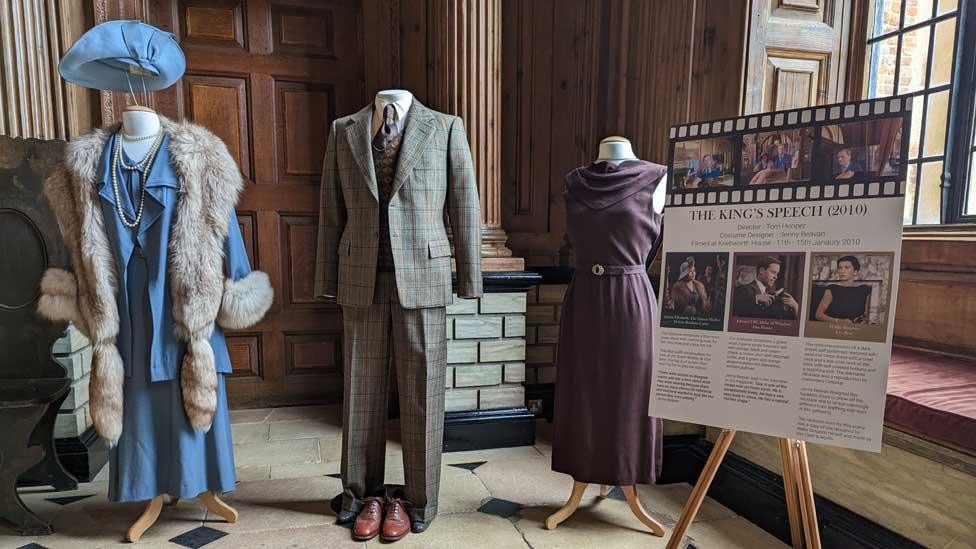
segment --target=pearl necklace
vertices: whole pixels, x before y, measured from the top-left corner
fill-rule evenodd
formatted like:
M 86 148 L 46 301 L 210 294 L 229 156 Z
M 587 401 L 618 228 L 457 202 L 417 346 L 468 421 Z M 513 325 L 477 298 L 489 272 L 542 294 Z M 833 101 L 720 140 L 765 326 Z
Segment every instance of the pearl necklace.
M 143 160 L 134 166 L 125 165 L 121 159 L 121 139 L 117 139 L 111 167 L 112 182 L 117 212 L 123 224 L 129 228 L 135 228 L 139 226 L 144 209 L 146 190 L 146 183 L 150 169 L 162 141 L 163 132 L 156 135 L 156 140 Z M 118 180 L 119 167 L 130 170 L 141 169 L 141 189 L 139 205 L 135 219 L 130 221 L 122 206 L 120 190 Z
M 140 141 L 144 141 L 158 137 L 159 133 L 144 135 L 146 136 L 132 136 L 128 134 L 123 132 L 122 136 L 124 140 L 132 142 Z
M 154 157 L 155 153 L 162 141 L 163 133 L 160 132 L 151 136 L 156 139 L 152 145 L 149 152 L 145 155 L 141 161 L 133 165 L 128 165 L 121 159 L 121 155 L 119 155 L 119 162 L 122 167 L 129 170 L 144 170 Z M 121 146 L 121 140 L 117 140 L 117 145 Z

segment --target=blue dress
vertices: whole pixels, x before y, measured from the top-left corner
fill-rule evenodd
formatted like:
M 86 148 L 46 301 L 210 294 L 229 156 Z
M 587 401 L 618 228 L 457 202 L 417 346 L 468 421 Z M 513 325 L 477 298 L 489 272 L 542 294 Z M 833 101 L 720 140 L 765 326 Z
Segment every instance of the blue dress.
M 141 501 L 163 494 L 190 499 L 205 491 L 224 493 L 233 491 L 236 479 L 231 432 L 224 377 L 231 369 L 223 331 L 216 325 L 211 340 L 218 374 L 217 406 L 211 429 L 205 433 L 196 431 L 190 426 L 184 410 L 179 375 L 179 368 L 186 346 L 175 337 L 167 272 L 170 229 L 177 210 L 179 181 L 169 161 L 168 136 L 164 138 L 147 178 L 143 216 L 137 229 L 126 227 L 119 218 L 111 178 L 112 155 L 118 134 L 108 139 L 101 158 L 99 192 L 106 232 L 112 245 L 119 284 L 117 295 L 120 323 L 117 345 L 125 368 L 123 428 L 118 444 L 110 450 L 109 499 L 113 501 Z M 225 249 L 225 275 L 236 280 L 248 275 L 250 268 L 236 216 L 231 217 Z M 140 172 L 118 168 L 121 204 L 131 222 L 136 217 L 142 184 Z M 129 165 L 136 164 L 123 154 L 123 161 Z

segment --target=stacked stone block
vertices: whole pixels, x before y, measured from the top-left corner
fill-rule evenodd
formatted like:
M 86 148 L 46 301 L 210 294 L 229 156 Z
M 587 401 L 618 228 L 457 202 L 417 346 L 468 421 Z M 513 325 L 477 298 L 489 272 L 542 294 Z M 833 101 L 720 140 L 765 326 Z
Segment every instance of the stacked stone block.
M 555 360 L 558 348 L 559 326 L 563 302 L 568 284 L 543 284 L 531 288 L 527 295 L 526 332 L 526 383 L 532 384 L 541 383 L 554 383 L 556 378 Z
M 56 341 L 52 348 L 53 357 L 67 369 L 68 376 L 72 381 L 68 396 L 60 407 L 55 424 L 55 438 L 77 438 L 93 424 L 89 408 L 89 385 L 91 366 L 92 348 L 89 341 L 73 326 L 69 325 L 66 336 Z
M 448 364 L 446 386 L 446 411 L 450 412 L 519 407 L 525 406 L 524 385 L 526 374 L 526 294 L 522 292 L 489 293 L 478 299 L 460 299 L 455 296 L 453 304 L 447 308 Z

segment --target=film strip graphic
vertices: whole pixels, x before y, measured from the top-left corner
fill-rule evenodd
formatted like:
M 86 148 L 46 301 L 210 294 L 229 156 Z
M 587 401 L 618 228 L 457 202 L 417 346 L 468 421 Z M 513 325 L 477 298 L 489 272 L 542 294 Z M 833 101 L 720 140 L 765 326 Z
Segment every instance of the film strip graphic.
M 834 200 L 897 197 L 904 197 L 909 142 L 908 131 L 911 126 L 911 95 L 905 95 L 744 116 L 672 126 L 670 130 L 669 185 L 666 204 L 671 207 Z M 891 157 L 901 156 L 894 173 L 878 169 L 876 174 L 860 174 L 850 179 L 833 178 L 829 173 L 817 173 L 825 163 L 830 167 L 834 148 L 849 149 L 843 141 L 823 144 L 822 132 L 845 125 L 899 119 L 901 123 L 897 133 L 886 136 L 893 143 L 896 138 L 898 147 L 891 146 L 888 151 Z M 791 130 L 806 131 L 807 146 L 811 149 L 806 156 L 807 178 L 758 184 L 745 183 L 742 169 L 744 144 L 743 136 L 752 136 L 751 145 L 761 136 Z M 696 171 L 687 160 L 676 171 L 676 148 L 696 141 L 702 143 L 712 139 L 727 140 L 733 169 L 717 181 L 692 188 L 680 188 L 682 172 Z M 698 154 L 702 160 L 711 154 Z M 861 128 L 862 134 L 871 133 Z
M 846 183 L 801 183 L 779 188 L 754 188 L 731 187 L 723 190 L 715 189 L 671 193 L 667 195 L 666 206 L 700 206 L 728 204 L 770 203 L 781 202 L 795 202 L 817 200 L 846 200 L 864 198 L 876 198 L 905 196 L 905 181 L 885 181 Z

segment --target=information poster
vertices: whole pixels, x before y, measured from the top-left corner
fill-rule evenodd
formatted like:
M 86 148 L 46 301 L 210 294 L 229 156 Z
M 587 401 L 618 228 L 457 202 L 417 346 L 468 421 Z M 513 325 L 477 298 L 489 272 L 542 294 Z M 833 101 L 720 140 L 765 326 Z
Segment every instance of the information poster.
M 649 411 L 652 416 L 880 452 L 899 272 L 910 122 L 910 99 L 895 97 L 690 124 L 671 128 L 669 179 L 661 288 L 659 330 L 655 331 L 653 383 Z

